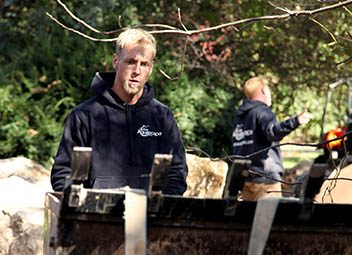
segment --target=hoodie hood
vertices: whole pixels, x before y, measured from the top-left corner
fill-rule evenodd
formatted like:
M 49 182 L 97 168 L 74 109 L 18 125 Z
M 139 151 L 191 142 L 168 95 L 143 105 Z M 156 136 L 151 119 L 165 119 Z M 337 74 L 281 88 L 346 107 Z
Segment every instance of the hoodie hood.
M 254 108 L 261 106 L 268 106 L 265 103 L 260 101 L 254 100 L 245 99 L 243 103 L 238 110 L 237 114 L 239 115 L 239 116 L 244 114 Z
M 112 87 L 114 83 L 116 72 L 111 72 L 101 73 L 97 72 L 94 77 L 91 83 L 91 90 L 96 94 L 98 98 L 102 98 L 109 104 L 120 107 L 123 107 L 125 103 L 112 91 Z M 143 94 L 142 96 L 135 105 L 136 108 L 139 108 L 147 104 L 154 98 L 154 94 L 152 86 L 147 82 L 144 87 Z

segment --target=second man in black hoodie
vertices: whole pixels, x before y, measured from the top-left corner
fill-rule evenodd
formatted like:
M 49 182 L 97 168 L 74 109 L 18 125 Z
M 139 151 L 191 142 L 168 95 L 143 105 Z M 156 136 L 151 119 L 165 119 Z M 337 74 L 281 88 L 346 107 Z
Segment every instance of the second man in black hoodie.
M 233 155 L 237 155 L 246 156 L 259 151 L 264 150 L 250 158 L 252 162 L 250 168 L 252 174 L 248 177 L 244 185 L 241 195 L 242 200 L 256 200 L 263 197 L 270 196 L 281 196 L 281 182 L 284 170 L 282 161 L 281 152 L 279 147 L 275 147 L 283 137 L 287 135 L 300 125 L 308 123 L 311 117 L 309 113 L 305 112 L 282 122 L 278 122 L 275 115 L 270 108 L 271 104 L 271 94 L 267 80 L 261 77 L 255 77 L 246 81 L 243 90 L 246 98 L 238 110 L 234 122 L 234 129 L 232 137 L 233 141 Z

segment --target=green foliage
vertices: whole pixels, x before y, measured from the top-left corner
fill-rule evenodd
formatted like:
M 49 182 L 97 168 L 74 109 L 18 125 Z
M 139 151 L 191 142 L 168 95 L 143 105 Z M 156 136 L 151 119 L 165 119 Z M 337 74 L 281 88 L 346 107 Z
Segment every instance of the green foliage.
M 31 93 L 25 92 L 21 89 L 16 89 L 10 85 L 3 85 L 0 89 L 1 96 L 0 101 L 0 112 L 1 116 L 0 123 L 0 158 L 16 156 L 25 156 L 38 161 L 46 165 L 50 165 L 50 158 L 55 152 L 53 145 L 57 140 L 62 130 L 61 125 L 53 117 L 56 107 L 52 105 L 40 106 Z
M 243 97 L 240 89 L 245 80 L 254 75 L 264 75 L 269 77 L 274 99 L 273 108 L 280 120 L 307 109 L 315 115 L 313 121 L 305 127 L 299 129 L 286 139 L 293 140 L 317 142 L 321 131 L 321 119 L 328 84 L 339 78 L 352 76 L 350 62 L 339 64 L 352 56 L 352 45 L 350 41 L 351 13 L 343 9 L 333 10 L 313 16 L 324 28 L 306 17 L 293 17 L 287 20 L 258 21 L 236 27 L 238 31 L 230 27 L 204 34 L 198 34 L 188 38 L 171 34 L 158 34 L 158 57 L 151 81 L 155 87 L 157 98 L 171 107 L 180 127 L 186 146 L 199 147 L 213 156 L 221 156 L 231 151 L 231 138 L 233 117 Z M 111 71 L 111 61 L 114 44 L 89 41 L 58 26 L 46 16 L 44 12 L 49 12 L 66 24 L 89 35 L 104 38 L 109 37 L 95 34 L 73 20 L 56 1 L 38 0 L 34 1 L 7 0 L 0 2 L 0 92 L 2 96 L 0 100 L 0 158 L 22 155 L 36 160 L 49 166 L 60 138 L 65 117 L 74 106 L 91 95 L 88 87 L 95 71 Z M 202 0 L 196 1 L 167 1 L 163 0 L 127 1 L 111 0 L 87 1 L 63 1 L 76 14 L 87 23 L 100 30 L 115 30 L 121 26 L 131 26 L 141 24 L 166 24 L 181 28 L 176 8 L 181 10 L 183 24 L 189 29 L 196 29 L 241 19 L 283 13 L 264 1 L 233 0 L 217 1 Z M 326 120 L 326 129 L 344 124 L 346 117 L 346 85 L 333 93 Z M 321 1 L 302 1 L 286 1 L 284 6 L 292 10 L 317 8 L 328 4 Z M 172 81 L 161 75 L 159 68 L 173 77 L 180 77 Z M 270 1 L 282 7 L 283 1 Z

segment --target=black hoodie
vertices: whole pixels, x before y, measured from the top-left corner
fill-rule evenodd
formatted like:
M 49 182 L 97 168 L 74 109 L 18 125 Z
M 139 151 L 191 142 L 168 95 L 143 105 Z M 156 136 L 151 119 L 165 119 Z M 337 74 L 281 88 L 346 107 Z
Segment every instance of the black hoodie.
M 246 99 L 237 112 L 234 123 L 233 140 L 233 154 L 238 155 L 245 156 L 269 147 L 277 145 L 280 140 L 299 126 L 297 116 L 281 122 L 277 122 L 275 114 L 272 111 L 266 104 L 260 101 L 250 100 Z M 279 147 L 273 147 L 258 154 L 250 158 L 252 162 L 250 169 L 261 174 L 259 175 L 251 175 L 248 180 L 251 181 L 263 183 L 272 183 L 276 180 L 282 180 L 283 170 L 284 172 L 281 155 L 281 151 Z
M 96 73 L 91 85 L 91 89 L 97 95 L 75 107 L 66 120 L 63 134 L 51 173 L 51 181 L 54 191 L 62 191 L 65 184 L 65 179 L 70 173 L 71 152 L 74 146 L 92 147 L 91 169 L 89 179 L 84 186 L 90 188 L 116 188 L 126 186 L 137 188 L 146 189 L 148 185 L 148 176 L 150 172 L 155 153 L 167 154 L 172 153 L 173 158 L 168 178 L 168 184 L 162 193 L 182 195 L 186 188 L 186 177 L 188 172 L 182 138 L 172 113 L 169 108 L 158 101 L 154 98 L 152 86 L 146 82 L 143 95 L 135 105 L 126 105 L 111 89 L 116 73 Z

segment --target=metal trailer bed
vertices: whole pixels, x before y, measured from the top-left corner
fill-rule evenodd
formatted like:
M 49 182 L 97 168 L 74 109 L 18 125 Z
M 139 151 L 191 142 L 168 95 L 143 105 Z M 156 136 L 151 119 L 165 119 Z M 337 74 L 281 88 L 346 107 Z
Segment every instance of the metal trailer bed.
M 173 196 L 165 196 L 158 194 L 148 200 L 146 237 L 146 254 L 247 254 L 248 250 L 252 225 L 257 203 L 225 199 L 202 199 Z M 68 206 L 63 193 L 47 193 L 45 207 L 45 254 L 125 254 L 124 217 L 124 194 L 107 191 L 89 190 L 85 200 L 78 206 Z M 279 202 L 271 229 L 264 249 L 263 254 L 352 254 L 352 205 L 336 204 L 314 204 L 308 211 L 309 217 L 302 218 L 303 204 L 296 200 L 284 200 Z

